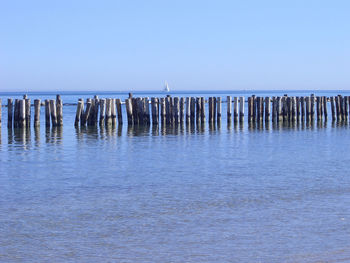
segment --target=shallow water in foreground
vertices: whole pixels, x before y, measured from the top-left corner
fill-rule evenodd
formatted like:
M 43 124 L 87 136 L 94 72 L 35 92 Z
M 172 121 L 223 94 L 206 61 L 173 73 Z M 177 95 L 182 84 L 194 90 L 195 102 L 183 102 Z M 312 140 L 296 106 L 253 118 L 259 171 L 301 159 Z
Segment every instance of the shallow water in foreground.
M 203 128 L 175 127 L 130 127 L 124 125 L 110 129 L 90 128 L 76 129 L 72 126 L 75 108 L 67 107 L 64 112 L 65 124 L 63 129 L 44 129 L 27 131 L 19 130 L 8 131 L 5 124 L 1 129 L 0 160 L 0 262 L 233 262 L 350 262 L 350 183 L 349 172 L 350 126 L 333 124 L 296 125 L 292 127 L 250 127 L 246 122 L 242 125 L 227 127 L 224 118 L 220 127 L 211 127 L 207 124 Z

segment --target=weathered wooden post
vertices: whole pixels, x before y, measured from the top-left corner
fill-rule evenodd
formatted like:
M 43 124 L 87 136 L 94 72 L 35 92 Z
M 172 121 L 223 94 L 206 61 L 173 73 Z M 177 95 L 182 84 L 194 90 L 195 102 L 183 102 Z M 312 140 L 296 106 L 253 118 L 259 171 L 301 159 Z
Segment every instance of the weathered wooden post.
M 99 102 L 100 108 L 99 106 L 100 110 L 99 115 L 100 115 L 99 120 L 99 124 L 102 128 L 105 124 L 106 107 L 106 99 L 100 99 Z M 130 103 L 130 99 L 126 99 L 129 101 Z M 129 118 L 129 113 L 128 116 Z M 132 116 L 131 117 L 132 119 Z
M 125 100 L 126 111 L 127 113 L 128 125 L 131 125 L 133 122 L 133 114 L 132 99 L 130 98 Z M 102 111 L 102 108 L 101 109 L 100 111 Z M 101 106 L 102 107 L 102 103 Z
M 233 100 L 234 110 L 234 122 L 236 123 L 238 120 L 238 115 L 239 117 L 238 112 L 238 106 L 239 102 L 238 101 L 238 97 L 235 97 L 233 98 L 234 102 Z
M 94 108 L 93 125 L 96 126 L 97 126 L 98 122 L 99 110 L 100 104 L 100 100 L 98 96 L 96 95 L 95 95 L 93 100 L 94 102 Z
M 51 118 L 52 126 L 55 127 L 57 126 L 57 117 L 56 104 L 55 100 L 50 100 L 50 104 Z
M 239 116 L 239 120 L 242 124 L 244 120 L 244 105 L 245 101 L 243 96 L 240 97 L 240 103 Z
M 40 125 L 40 113 L 41 103 L 40 99 L 35 99 L 34 102 L 34 127 L 39 127 Z
M 323 98 L 323 106 L 324 112 L 323 110 L 324 114 L 324 117 L 327 122 L 328 117 L 328 113 L 327 102 L 327 98 L 325 95 Z
M 190 117 L 191 113 L 190 115 L 191 110 L 190 99 L 189 97 L 186 97 L 186 123 L 189 123 L 190 121 Z
M 156 111 L 156 98 L 152 97 L 151 98 L 151 108 L 152 120 L 152 124 L 158 124 L 158 117 Z
M 118 119 L 118 123 L 120 126 L 123 122 L 122 113 L 121 103 L 122 104 L 120 99 L 118 99 L 120 98 L 116 99 L 116 104 Z
M 294 123 L 296 120 L 296 97 L 292 97 L 291 100 L 291 109 L 292 107 L 291 112 L 291 119 Z
M 335 121 L 336 118 L 335 113 L 335 104 L 334 97 L 332 96 L 330 97 L 331 109 L 332 117 L 332 121 Z
M 296 100 L 296 114 L 297 120 L 299 123 L 300 119 L 300 99 L 297 95 Z
M 198 124 L 200 122 L 201 116 L 201 97 L 197 97 L 196 100 L 196 123 Z
M 276 121 L 276 97 L 274 96 L 272 96 L 272 122 L 275 123 Z
M 19 100 L 19 126 L 17 127 L 21 128 L 25 127 L 26 117 L 26 106 L 25 99 L 21 99 L 23 100 Z
M 251 96 L 252 102 L 251 100 L 252 106 L 252 118 L 255 123 L 256 119 L 256 114 L 257 116 L 256 111 L 257 107 L 256 105 L 257 103 L 256 96 L 254 95 Z
M 232 122 L 232 100 L 231 96 L 227 96 L 227 122 L 230 123 Z
M 315 95 L 313 94 L 311 94 L 310 98 L 311 114 L 311 119 L 314 120 L 315 112 Z
M 174 120 L 175 124 L 178 124 L 180 120 L 179 115 L 180 110 L 179 97 L 174 97 L 174 110 L 173 114 L 174 116 Z
M 205 110 L 205 98 L 203 97 L 201 97 L 201 123 L 205 123 L 206 119 Z
M 348 110 L 349 102 L 349 98 L 348 96 L 344 96 L 343 99 L 343 106 L 344 104 L 343 108 L 344 108 L 343 114 L 343 118 L 346 122 L 348 119 Z
M 270 97 L 265 97 L 265 122 L 269 122 L 270 120 Z
M 30 127 L 31 119 L 31 100 L 27 98 L 25 100 L 24 98 L 25 108 L 25 125 L 26 127 Z
M 111 98 L 110 100 L 111 114 L 111 123 L 114 127 L 116 124 L 117 114 L 116 107 L 116 103 L 115 99 Z
M 217 103 L 217 122 L 219 123 L 221 122 L 222 112 L 222 99 L 221 97 L 217 97 L 216 101 Z
M 92 106 L 92 101 L 91 99 L 87 99 L 86 104 L 86 108 L 83 116 L 82 125 L 84 126 L 86 125 L 90 115 Z
M 185 110 L 184 112 L 185 106 L 185 99 L 186 98 L 182 97 L 180 99 L 180 121 L 182 124 L 184 120 Z
M 61 127 L 62 125 L 63 127 L 63 103 L 60 95 L 57 95 L 56 98 L 56 103 L 57 119 L 57 126 Z
M 311 107 L 310 97 L 306 97 L 305 99 L 306 103 L 306 122 L 310 122 L 308 121 L 312 120 L 311 117 L 311 109 L 310 105 Z
M 76 115 L 74 125 L 76 127 L 78 126 L 81 118 L 82 107 L 83 103 L 81 100 L 79 100 L 77 106 Z
M 316 106 L 317 112 L 316 110 L 317 116 L 317 121 L 320 121 L 321 117 L 321 99 L 318 95 L 316 98 Z
M 161 108 L 161 120 L 162 124 L 164 124 L 166 120 L 166 100 L 165 98 L 161 98 L 160 100 Z
M 166 123 L 169 124 L 171 123 L 171 117 L 170 119 L 171 111 L 171 98 L 167 96 L 165 99 L 166 113 L 165 117 L 166 119 Z
M 260 104 L 261 99 L 262 98 L 258 97 L 256 99 L 256 121 L 259 122 L 261 121 L 261 117 Z
M 304 121 L 305 119 L 305 110 L 304 97 L 300 97 L 300 101 L 301 115 L 301 120 Z
M 212 106 L 213 114 L 212 112 L 213 117 L 213 121 L 215 124 L 216 120 L 216 103 L 217 105 L 216 97 L 214 97 L 212 98 L 213 108 Z
M 18 127 L 19 115 L 19 99 L 15 99 L 14 106 L 14 128 L 17 128 Z
M 336 96 L 335 99 L 336 109 L 337 121 L 341 121 L 341 115 L 340 110 L 341 112 L 340 107 L 339 96 Z
M 190 119 L 191 123 L 194 123 L 195 119 L 195 98 L 193 97 L 191 97 L 191 104 L 190 115 Z
M 278 122 L 282 122 L 283 120 L 283 115 L 282 108 L 283 104 L 282 99 L 281 97 L 277 97 L 277 106 L 276 104 L 277 110 L 277 118 Z
M 107 98 L 106 101 L 106 107 L 105 124 L 107 126 L 111 126 L 112 124 L 112 100 L 111 98 Z M 91 105 L 90 103 L 90 107 L 91 109 Z
M 209 123 L 213 122 L 213 108 L 212 110 L 213 106 L 213 99 L 214 98 L 210 97 L 208 99 L 208 110 L 209 110 L 208 114 L 209 112 L 208 117 L 209 118 L 208 121 Z
M 7 102 L 8 119 L 7 126 L 8 128 L 12 128 L 13 126 L 13 99 L 9 98 Z
M 50 127 L 50 117 L 51 115 L 50 102 L 49 100 L 45 100 L 45 123 L 46 127 Z

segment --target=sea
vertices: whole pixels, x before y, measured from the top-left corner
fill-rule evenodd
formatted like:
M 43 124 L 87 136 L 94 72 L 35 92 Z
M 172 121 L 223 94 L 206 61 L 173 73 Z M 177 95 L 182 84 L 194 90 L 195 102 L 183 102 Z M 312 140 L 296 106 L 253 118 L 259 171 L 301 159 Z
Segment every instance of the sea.
M 37 129 L 7 129 L 7 108 L 2 106 L 2 125 L 0 131 L 0 262 L 123 262 L 127 263 L 148 262 L 267 262 L 350 262 L 350 127 L 348 122 L 332 122 L 330 112 L 327 120 L 276 126 L 272 124 L 249 125 L 246 119 L 242 124 L 227 123 L 225 102 L 222 106 L 222 122 L 214 125 L 134 126 L 127 124 L 125 106 L 122 106 L 124 124 L 111 127 L 74 127 L 76 104 L 79 98 L 90 98 L 97 94 L 100 98 L 128 98 L 128 92 L 60 92 L 63 103 L 63 128 L 45 128 L 44 107 L 41 108 L 41 127 Z M 317 96 L 350 95 L 350 91 L 282 91 L 188 91 L 170 92 L 171 96 L 188 97 L 222 97 L 224 102 L 227 96 L 280 96 L 286 94 L 290 96 L 309 96 L 312 92 Z M 27 92 L 29 99 L 54 99 L 57 92 Z M 22 98 L 23 92 L 0 92 L 3 106 L 7 104 L 7 98 Z M 133 96 L 165 97 L 163 92 L 133 92 Z

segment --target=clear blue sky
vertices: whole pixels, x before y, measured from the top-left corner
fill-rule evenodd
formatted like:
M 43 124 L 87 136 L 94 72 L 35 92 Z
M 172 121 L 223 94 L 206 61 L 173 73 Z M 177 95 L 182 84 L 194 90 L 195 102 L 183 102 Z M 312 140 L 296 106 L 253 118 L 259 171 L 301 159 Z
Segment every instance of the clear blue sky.
M 350 1 L 295 0 L 285 1 L 254 0 L 240 1 L 165 1 L 139 1 L 35 0 L 0 0 L 0 91 L 73 90 L 160 90 L 167 79 L 171 88 L 177 90 L 216 89 L 350 89 Z

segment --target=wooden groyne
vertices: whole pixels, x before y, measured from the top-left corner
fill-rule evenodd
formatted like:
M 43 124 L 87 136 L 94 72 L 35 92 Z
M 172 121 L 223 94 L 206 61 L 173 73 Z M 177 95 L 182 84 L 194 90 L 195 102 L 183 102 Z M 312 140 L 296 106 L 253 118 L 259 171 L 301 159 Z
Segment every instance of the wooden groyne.
M 74 126 L 109 126 L 122 125 L 124 121 L 131 125 L 175 125 L 182 123 L 196 125 L 221 123 L 222 119 L 226 117 L 227 123 L 243 123 L 246 119 L 247 123 L 284 123 L 322 121 L 328 121 L 328 111 L 332 121 L 347 122 L 350 116 L 350 96 L 339 95 L 330 97 L 310 95 L 311 96 L 280 96 L 264 97 L 252 95 L 246 98 L 242 96 L 212 97 L 174 97 L 168 96 L 160 98 L 154 97 L 134 97 L 130 93 L 128 98 L 123 101 L 118 98 L 100 98 L 96 96 L 85 100 L 79 99 L 76 105 L 76 110 Z M 32 122 L 34 127 L 40 127 L 40 120 L 41 106 L 45 107 L 45 127 L 63 127 L 63 103 L 60 95 L 56 95 L 56 99 L 44 100 L 34 99 L 33 104 L 25 94 L 22 99 L 16 99 L 8 98 L 7 103 L 7 128 L 19 128 L 30 127 Z M 0 99 L 0 127 L 1 125 L 1 109 L 2 102 Z M 221 109 L 226 105 L 226 113 Z M 123 112 L 127 115 L 123 117 Z M 32 106 L 34 115 L 32 115 Z

